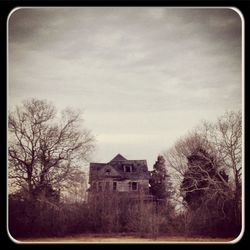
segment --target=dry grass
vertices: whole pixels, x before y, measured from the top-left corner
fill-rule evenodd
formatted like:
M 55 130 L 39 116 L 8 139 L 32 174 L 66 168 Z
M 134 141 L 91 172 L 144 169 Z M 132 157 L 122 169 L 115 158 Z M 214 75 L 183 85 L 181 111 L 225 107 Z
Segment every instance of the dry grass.
M 133 236 L 109 235 L 75 235 L 77 236 L 57 237 L 32 238 L 21 238 L 16 240 L 21 243 L 34 243 L 38 242 L 43 243 L 47 242 L 50 243 L 168 243 L 195 242 L 193 243 L 202 242 L 202 243 L 209 242 L 207 243 L 220 242 L 227 243 L 233 240 L 233 238 L 217 238 L 195 237 L 191 237 L 169 236 L 160 236 L 156 238 L 145 238 Z

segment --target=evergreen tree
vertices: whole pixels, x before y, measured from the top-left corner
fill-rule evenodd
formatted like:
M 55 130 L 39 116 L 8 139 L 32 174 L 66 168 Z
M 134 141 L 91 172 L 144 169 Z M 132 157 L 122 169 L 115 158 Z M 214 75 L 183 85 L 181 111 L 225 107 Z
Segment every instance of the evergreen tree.
M 184 175 L 184 178 L 181 185 L 181 191 L 183 199 L 187 206 L 189 212 L 191 212 L 191 222 L 189 230 L 193 233 L 202 235 L 221 236 L 237 235 L 238 231 L 239 231 L 237 227 L 230 227 L 236 225 L 234 216 L 232 212 L 234 207 L 233 199 L 233 195 L 228 182 L 228 176 L 224 170 L 220 167 L 216 158 L 203 149 L 197 148 L 191 155 L 187 157 L 188 161 L 188 168 Z
M 182 182 L 181 189 L 184 200 L 191 209 L 195 209 L 199 207 L 203 202 L 213 198 L 218 195 L 223 195 L 228 185 L 228 177 L 223 169 L 219 170 L 219 166 L 217 164 L 216 159 L 205 150 L 201 148 L 197 148 L 191 155 L 187 157 L 188 163 L 188 168 L 184 175 L 184 178 Z
M 153 167 L 153 171 L 151 172 L 150 185 L 150 190 L 151 194 L 155 196 L 158 199 L 165 199 L 169 196 L 170 192 L 168 189 L 169 185 L 170 187 L 170 182 L 168 186 L 168 177 L 165 162 L 165 160 L 163 156 L 159 155 Z

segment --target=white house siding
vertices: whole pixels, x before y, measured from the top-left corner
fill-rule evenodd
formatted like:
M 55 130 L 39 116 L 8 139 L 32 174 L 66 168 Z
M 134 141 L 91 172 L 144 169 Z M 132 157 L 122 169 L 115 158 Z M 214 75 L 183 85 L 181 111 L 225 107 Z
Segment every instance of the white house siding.
M 117 184 L 117 191 L 120 192 L 128 192 L 129 190 L 129 184 L 130 180 L 125 180 L 123 181 L 118 181 Z
M 104 180 L 95 182 L 95 184 L 93 183 L 95 187 L 97 190 L 98 191 L 113 191 L 113 182 L 116 182 L 116 192 L 135 192 L 142 189 L 141 188 L 145 189 L 143 190 L 148 190 L 149 183 L 148 180 L 131 180 L 129 179 L 121 181 L 117 181 L 109 178 L 105 179 Z M 128 184 L 131 183 L 136 181 L 137 185 L 137 190 L 132 190 L 132 184 Z M 99 188 L 101 185 L 101 190 Z

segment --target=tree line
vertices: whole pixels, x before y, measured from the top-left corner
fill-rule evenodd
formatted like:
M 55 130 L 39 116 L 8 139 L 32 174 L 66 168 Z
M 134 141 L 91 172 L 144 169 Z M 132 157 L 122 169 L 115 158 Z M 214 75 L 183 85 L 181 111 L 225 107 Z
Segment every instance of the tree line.
M 167 166 L 171 169 L 172 175 L 175 180 L 175 187 L 177 199 L 185 209 L 184 213 L 187 218 L 187 231 L 191 234 L 199 234 L 201 233 L 211 235 L 239 235 L 242 225 L 242 117 L 241 112 L 231 112 L 224 113 L 215 123 L 204 122 L 185 137 L 181 138 L 165 155 Z
M 71 109 L 66 109 L 59 115 L 52 103 L 42 100 L 31 99 L 23 102 L 22 106 L 17 106 L 15 110 L 9 112 L 8 123 L 8 168 L 9 186 L 8 223 L 10 233 L 13 237 L 60 236 L 85 233 L 107 234 L 108 233 L 133 234 L 143 237 L 151 237 L 156 238 L 160 235 L 222 237 L 237 237 L 241 231 L 242 217 L 242 123 L 241 112 L 227 112 L 214 123 L 206 121 L 185 136 L 180 139 L 168 150 L 163 154 L 158 156 L 150 175 L 150 194 L 155 198 L 146 201 L 144 194 L 140 192 L 136 200 L 131 200 L 129 195 L 110 192 L 103 192 L 87 202 L 82 184 L 87 182 L 87 177 L 80 168 L 89 161 L 89 157 L 95 148 L 95 139 L 90 132 L 82 124 L 81 113 Z M 69 203 L 65 194 L 73 196 Z

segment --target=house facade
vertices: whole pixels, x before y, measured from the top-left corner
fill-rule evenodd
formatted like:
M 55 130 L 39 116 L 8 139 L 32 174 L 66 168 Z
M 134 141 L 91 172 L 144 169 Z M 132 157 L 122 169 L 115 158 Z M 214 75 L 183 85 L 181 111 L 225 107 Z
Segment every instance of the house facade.
M 104 192 L 111 192 L 133 194 L 138 194 L 142 192 L 145 194 L 149 194 L 149 185 L 150 171 L 149 173 L 146 160 L 128 160 L 121 155 L 117 154 L 111 161 L 107 163 L 90 163 L 89 178 L 89 184 L 90 186 L 89 191 L 89 195 Z

